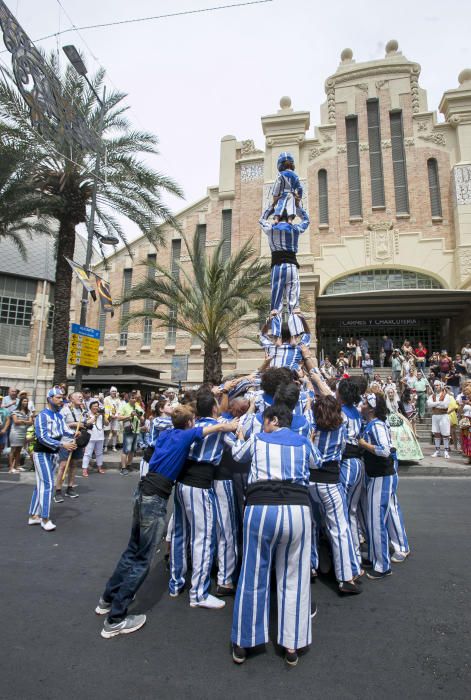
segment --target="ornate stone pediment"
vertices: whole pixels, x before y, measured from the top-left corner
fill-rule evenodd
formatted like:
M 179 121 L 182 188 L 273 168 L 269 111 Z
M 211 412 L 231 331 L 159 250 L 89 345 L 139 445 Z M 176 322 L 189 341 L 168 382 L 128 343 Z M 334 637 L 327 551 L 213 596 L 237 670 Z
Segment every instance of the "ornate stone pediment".
M 365 257 L 369 263 L 380 262 L 393 261 L 395 253 L 398 248 L 398 234 L 393 228 L 393 222 L 389 221 L 382 221 L 378 222 L 367 223 L 367 230 L 365 238 Z

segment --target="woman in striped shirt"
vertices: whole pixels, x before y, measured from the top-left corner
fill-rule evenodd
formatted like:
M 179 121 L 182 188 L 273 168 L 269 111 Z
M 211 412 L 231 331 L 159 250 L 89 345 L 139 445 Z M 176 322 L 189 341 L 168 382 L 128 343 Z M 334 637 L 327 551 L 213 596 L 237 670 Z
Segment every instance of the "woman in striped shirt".
M 346 430 L 346 443 L 343 451 L 340 470 L 340 480 L 344 491 L 349 521 L 357 563 L 361 566 L 359 531 L 357 516 L 357 510 L 364 479 L 364 469 L 361 454 L 361 450 L 358 445 L 362 427 L 362 418 L 357 406 L 362 401 L 358 386 L 352 379 L 348 378 L 340 381 L 337 387 L 337 397 L 341 404 L 342 417 Z
M 317 468 L 310 470 L 310 486 L 309 491 L 312 503 L 313 525 L 313 539 L 311 560 L 312 576 L 317 576 L 318 560 L 317 539 L 321 526 L 325 524 L 331 543 L 336 577 L 339 583 L 340 594 L 359 594 L 361 589 L 354 579 L 361 574 L 361 570 L 356 560 L 346 504 L 340 479 L 340 464 L 346 443 L 347 433 L 343 420 L 340 404 L 333 396 L 324 395 L 317 398 L 313 408 L 315 427 L 314 443 L 320 455 L 320 463 Z
M 388 523 L 390 506 L 394 485 L 396 454 L 392 442 L 390 430 L 386 421 L 387 415 L 386 401 L 381 394 L 368 394 L 364 400 L 362 407 L 362 414 L 367 422 L 358 445 L 363 448 L 366 474 L 367 510 L 368 560 L 363 562 L 366 567 L 373 567 L 366 573 L 369 579 L 378 580 L 391 575 L 389 548 Z

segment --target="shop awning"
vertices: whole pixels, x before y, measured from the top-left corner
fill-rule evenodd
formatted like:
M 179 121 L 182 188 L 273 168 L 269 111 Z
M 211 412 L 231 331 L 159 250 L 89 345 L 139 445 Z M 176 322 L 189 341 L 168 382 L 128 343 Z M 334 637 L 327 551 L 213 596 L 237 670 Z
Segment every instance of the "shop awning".
M 360 292 L 350 294 L 324 295 L 317 298 L 316 302 L 317 320 L 338 319 L 403 318 L 431 318 L 449 318 L 459 316 L 465 312 L 471 311 L 471 290 L 418 289 L 404 290 L 392 290 Z

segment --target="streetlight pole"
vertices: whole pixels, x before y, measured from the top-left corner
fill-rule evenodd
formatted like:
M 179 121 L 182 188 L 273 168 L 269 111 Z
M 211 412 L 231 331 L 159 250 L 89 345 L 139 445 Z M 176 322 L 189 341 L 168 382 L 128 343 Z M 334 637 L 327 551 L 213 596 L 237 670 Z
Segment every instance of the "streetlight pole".
M 102 138 L 105 110 L 106 87 L 103 88 L 103 95 L 101 99 L 96 92 L 93 86 L 87 76 L 87 69 L 74 45 L 63 46 L 63 49 L 74 68 L 86 81 L 100 105 L 100 114 L 98 131 L 99 141 L 99 147 L 96 152 L 96 154 L 92 192 L 90 214 L 88 222 L 88 231 L 85 263 L 84 267 L 88 274 L 90 268 L 93 251 L 94 223 L 95 219 L 97 194 L 97 187 L 100 170 L 102 145 Z M 79 325 L 85 326 L 87 319 L 88 299 L 89 293 L 83 286 L 82 294 Z M 83 374 L 83 367 L 76 364 L 75 380 L 74 385 L 76 391 L 81 389 Z

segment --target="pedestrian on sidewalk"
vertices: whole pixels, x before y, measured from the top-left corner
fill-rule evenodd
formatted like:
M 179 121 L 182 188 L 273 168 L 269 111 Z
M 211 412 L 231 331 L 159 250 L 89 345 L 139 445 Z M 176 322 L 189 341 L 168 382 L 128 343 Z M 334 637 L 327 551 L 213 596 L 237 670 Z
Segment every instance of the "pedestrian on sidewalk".
M 442 381 L 434 380 L 433 393 L 428 397 L 427 406 L 432 410 L 432 432 L 434 437 L 435 447 L 435 451 L 431 457 L 436 457 L 440 456 L 441 444 L 443 440 L 444 458 L 449 459 L 450 427 L 450 418 L 448 414 L 448 410 L 450 403 L 450 395 L 446 392 L 445 385 Z
M 107 426 L 105 422 L 105 438 L 104 451 L 108 451 L 109 444 L 111 441 L 111 448 L 113 452 L 117 452 L 117 442 L 119 429 L 120 425 L 117 417 L 120 409 L 121 401 L 116 387 L 112 386 L 110 389 L 110 394 L 104 398 L 103 404 L 105 411 L 105 415 L 109 421 Z
M 87 413 L 84 406 L 83 394 L 80 392 L 73 392 L 67 405 L 62 407 L 61 412 L 66 425 L 69 430 L 76 432 L 80 425 L 83 429 L 87 427 L 87 423 L 86 419 Z M 78 497 L 75 487 L 75 473 L 80 461 L 83 457 L 85 447 L 78 444 L 80 442 L 83 444 L 87 438 L 85 437 L 80 440 L 76 438 L 77 446 L 72 454 L 67 472 L 67 487 L 65 491 L 65 496 L 74 499 Z M 58 457 L 59 467 L 57 473 L 54 500 L 55 504 L 64 502 L 62 487 L 64 479 L 64 472 L 70 452 L 62 446 L 59 450 Z
M 33 425 L 33 418 L 29 407 L 29 401 L 27 396 L 23 396 L 19 401 L 18 407 L 12 412 L 11 416 L 12 424 L 10 432 L 10 444 L 9 467 L 9 473 L 17 473 L 25 470 L 20 464 L 21 452 L 26 443 L 26 432 L 29 426 Z
M 144 422 L 144 411 L 137 403 L 135 394 L 131 394 L 127 402 L 121 405 L 118 420 L 122 422 L 123 426 L 123 442 L 120 475 L 127 475 L 132 467 L 132 463 L 137 447 L 141 426 Z
M 402 362 L 400 354 L 398 350 L 394 350 L 392 354 L 391 362 L 392 378 L 395 383 L 398 384 L 400 380 L 402 371 Z
M 105 409 L 100 406 L 100 401 L 92 399 L 89 405 L 88 420 L 90 439 L 85 448 L 82 465 L 82 476 L 88 479 L 88 470 L 90 461 L 94 453 L 95 456 L 97 469 L 100 474 L 104 474 L 105 470 L 102 465 L 104 460 L 103 453 L 105 434 L 104 429 L 108 423 L 108 419 L 105 413 Z
M 425 417 L 427 398 L 427 391 L 429 390 L 430 386 L 422 371 L 423 370 L 418 369 L 415 377 L 411 387 L 416 393 L 417 401 L 417 407 L 418 419 L 421 424 Z
M 374 362 L 369 353 L 367 352 L 364 357 L 362 364 L 363 373 L 369 385 L 371 381 L 373 376 L 374 368 Z

